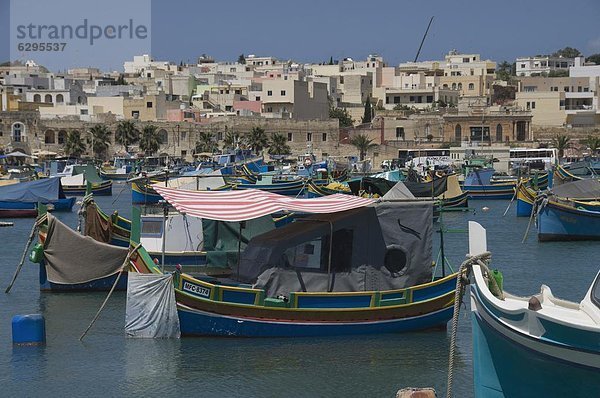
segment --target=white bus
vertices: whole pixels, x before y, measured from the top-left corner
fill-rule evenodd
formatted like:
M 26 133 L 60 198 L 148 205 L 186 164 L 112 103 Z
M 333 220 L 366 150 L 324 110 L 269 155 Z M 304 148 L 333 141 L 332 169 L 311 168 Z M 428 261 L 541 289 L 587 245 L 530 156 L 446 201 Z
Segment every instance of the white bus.
M 558 150 L 555 148 L 540 148 L 536 149 L 522 148 L 510 148 L 510 168 L 513 169 L 522 166 L 527 166 L 530 168 L 543 170 L 545 169 L 549 169 L 557 162 L 558 156 Z

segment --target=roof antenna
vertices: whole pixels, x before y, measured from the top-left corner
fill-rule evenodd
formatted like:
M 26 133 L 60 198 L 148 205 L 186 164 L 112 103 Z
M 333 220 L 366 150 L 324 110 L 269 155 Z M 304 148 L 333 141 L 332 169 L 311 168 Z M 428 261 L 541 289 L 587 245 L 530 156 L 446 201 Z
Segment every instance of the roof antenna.
M 416 63 L 421 51 L 423 45 L 426 37 L 427 35 L 434 18 L 434 16 L 432 16 L 430 20 L 426 30 L 424 34 L 419 47 L 416 55 L 414 61 Z

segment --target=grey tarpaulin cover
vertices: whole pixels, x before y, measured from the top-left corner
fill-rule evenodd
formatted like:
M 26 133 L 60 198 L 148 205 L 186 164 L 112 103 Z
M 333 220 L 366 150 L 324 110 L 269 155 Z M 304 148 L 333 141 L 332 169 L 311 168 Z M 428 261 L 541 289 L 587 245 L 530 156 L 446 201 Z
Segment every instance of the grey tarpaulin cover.
M 581 199 L 593 199 L 600 198 L 600 181 L 593 179 L 584 179 L 566 183 L 554 187 L 549 191 L 560 198 Z
M 311 216 L 253 238 L 242 255 L 238 278 L 245 283 L 254 283 L 256 287 L 265 289 L 268 297 L 303 291 L 313 292 L 334 291 L 361 291 L 398 289 L 431 281 L 432 221 L 433 206 L 431 200 L 416 203 L 386 202 L 343 212 Z M 333 228 L 331 263 L 329 259 L 330 232 Z
M 130 272 L 128 276 L 125 329 L 127 337 L 150 338 L 180 338 L 180 329 L 173 284 L 173 274 L 167 274 L 160 275 L 154 274 L 142 274 Z
M 46 239 L 44 243 L 44 257 L 48 280 L 54 283 L 67 284 L 83 283 L 109 276 L 119 272 L 128 253 L 128 249 L 99 242 L 89 237 L 81 235 L 48 213 L 48 230 Z
M 414 199 L 415 197 L 413 194 L 406 186 L 403 181 L 398 181 L 383 197 L 384 200 L 403 199 Z

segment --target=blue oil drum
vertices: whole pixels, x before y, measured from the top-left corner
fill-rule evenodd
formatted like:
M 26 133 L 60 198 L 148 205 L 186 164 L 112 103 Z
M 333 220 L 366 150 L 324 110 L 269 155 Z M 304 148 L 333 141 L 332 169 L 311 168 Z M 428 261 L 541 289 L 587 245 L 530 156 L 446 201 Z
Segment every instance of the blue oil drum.
M 12 319 L 12 334 L 13 344 L 18 345 L 42 345 L 46 343 L 45 322 L 44 317 L 40 314 L 30 314 L 28 315 L 15 315 Z

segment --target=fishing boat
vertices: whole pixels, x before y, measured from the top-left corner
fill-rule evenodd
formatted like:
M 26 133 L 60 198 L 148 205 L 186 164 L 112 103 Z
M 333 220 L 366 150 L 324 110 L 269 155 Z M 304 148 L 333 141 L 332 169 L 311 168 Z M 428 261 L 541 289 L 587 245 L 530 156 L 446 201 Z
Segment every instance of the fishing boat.
M 484 169 L 475 169 L 469 172 L 465 178 L 463 186 L 463 190 L 468 192 L 469 199 L 511 199 L 514 194 L 514 190 L 516 186 L 516 181 L 500 182 L 492 183 L 492 177 L 495 172 L 495 170 L 491 168 L 486 168 Z
M 227 184 L 230 185 L 232 190 L 243 190 L 254 189 L 281 195 L 290 196 L 298 196 L 302 194 L 307 185 L 307 181 L 302 178 L 297 178 L 291 181 L 274 181 L 274 175 L 261 175 L 261 178 L 254 183 L 241 183 L 231 179 L 226 179 Z
M 95 166 L 90 164 L 88 165 L 68 165 L 63 172 L 65 175 L 60 179 L 66 196 L 85 196 L 88 182 L 91 184 L 91 192 L 97 196 L 112 196 L 112 180 L 104 180 L 99 176 Z
M 584 177 L 582 176 L 573 174 L 570 170 L 567 170 L 564 166 L 558 165 L 557 165 L 554 170 L 554 176 L 557 182 L 563 183 L 575 181 L 584 179 Z
M 154 176 L 144 176 L 135 178 L 131 180 L 132 188 L 132 204 L 152 204 L 157 203 L 163 199 L 152 187 L 152 185 L 160 182 L 168 187 L 185 189 L 200 190 L 226 190 L 231 189 L 231 186 L 226 184 L 220 170 L 214 170 L 207 169 L 203 173 L 199 173 L 194 176 L 189 176 L 170 178 L 166 178 L 165 174 Z
M 472 282 L 470 292 L 473 345 L 474 384 L 476 397 L 550 397 L 588 397 L 597 396 L 600 389 L 600 303 L 600 272 L 595 278 L 581 302 L 572 302 L 556 298 L 548 286 L 542 285 L 539 293 L 522 297 L 502 291 L 507 282 L 499 283 L 486 263 L 472 265 Z M 483 241 L 483 246 L 485 252 L 485 237 L 480 237 Z M 485 231 L 479 224 L 478 229 Z
M 38 203 L 51 205 L 53 211 L 71 211 L 75 202 L 75 198 L 66 198 L 59 178 L 44 179 L 0 186 L 0 217 L 37 217 Z
M 133 177 L 134 173 L 135 159 L 128 157 L 115 157 L 113 166 L 103 166 L 100 170 L 100 177 L 105 180 L 109 180 L 124 181 L 129 179 Z
M 588 240 L 600 240 L 600 207 L 597 202 L 600 197 L 600 181 L 593 179 L 585 179 L 562 184 L 551 189 L 537 201 L 536 218 L 539 241 Z
M 432 280 L 431 256 L 432 202 L 383 202 L 344 195 L 334 195 L 313 199 L 294 199 L 256 190 L 220 192 L 192 192 L 154 186 L 156 190 L 179 211 L 188 215 L 240 223 L 284 209 L 316 214 L 273 231 L 256 236 L 249 243 L 229 278 L 194 277 L 184 272 L 175 272 L 173 282 L 181 335 L 200 335 L 260 337 L 286 337 L 377 333 L 411 331 L 445 326 L 452 314 L 456 274 Z M 134 216 L 132 231 L 132 243 L 137 249 L 130 257 L 133 270 L 143 274 L 161 274 L 145 250 L 137 245 L 137 228 Z
M 530 217 L 537 197 L 537 191 L 527 186 L 524 182 L 520 182 L 516 187 L 516 202 L 517 200 L 516 211 L 517 217 Z

